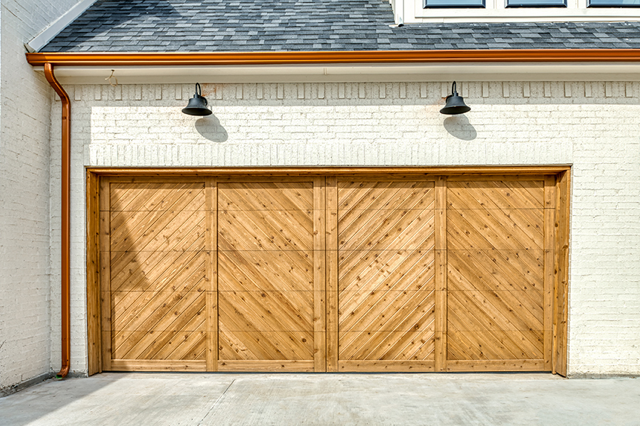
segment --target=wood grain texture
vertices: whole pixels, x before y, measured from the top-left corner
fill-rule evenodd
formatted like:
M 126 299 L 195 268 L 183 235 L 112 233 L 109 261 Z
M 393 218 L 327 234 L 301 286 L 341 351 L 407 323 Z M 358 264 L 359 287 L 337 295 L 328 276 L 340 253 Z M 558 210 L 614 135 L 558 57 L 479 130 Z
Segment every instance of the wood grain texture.
M 449 179 L 447 194 L 448 296 L 447 371 L 452 361 L 475 361 L 476 366 L 485 361 L 544 358 L 543 288 L 544 266 L 544 180 L 502 179 L 498 180 L 482 179 L 467 180 Z
M 112 348 L 112 324 L 111 287 L 110 282 L 111 275 L 110 260 L 111 256 L 110 249 L 110 185 L 107 178 L 100 178 L 100 192 L 99 201 L 100 211 L 99 215 L 100 221 L 99 225 L 100 229 L 99 248 L 100 252 L 100 284 L 101 310 L 101 321 L 102 335 L 101 348 L 102 370 L 107 371 L 111 370 Z
M 555 230 L 556 198 L 556 180 L 554 176 L 545 176 L 544 215 L 544 290 L 544 322 L 543 326 L 544 332 L 544 354 L 545 370 L 552 371 L 553 335 L 553 294 L 555 276 L 554 271 L 556 262 L 555 257 Z
M 522 360 L 458 360 L 448 361 L 447 366 L 447 371 L 452 372 L 469 372 L 473 371 L 478 372 L 500 372 L 507 371 L 511 372 L 540 371 L 545 371 L 544 360 L 535 359 L 531 360 Z
M 379 361 L 359 360 L 355 361 L 351 360 L 347 360 L 343 361 L 339 361 L 339 371 L 344 372 L 431 372 L 435 371 L 435 361 L 417 361 L 413 360 L 409 361 L 404 360 L 396 361 Z
M 246 179 L 239 182 L 218 182 L 218 230 L 219 364 L 220 369 L 243 362 L 249 366 L 258 361 L 312 361 L 320 371 L 324 371 L 324 250 L 323 186 L 319 182 L 294 180 L 250 181 Z M 315 214 L 315 206 L 322 210 Z M 252 367 L 238 367 L 246 371 Z
M 435 371 L 446 371 L 447 349 L 447 250 L 447 233 L 446 214 L 447 206 L 446 202 L 447 182 L 444 176 L 435 181 L 435 282 L 436 299 L 435 310 Z
M 345 361 L 377 361 L 377 364 L 365 364 L 376 369 L 385 362 L 426 362 L 433 365 L 435 324 L 434 236 L 434 182 L 402 179 L 339 179 L 338 184 L 338 322 L 339 370 L 343 369 Z M 365 368 L 349 364 L 360 371 Z
M 252 360 L 248 361 L 220 360 L 218 363 L 218 371 L 241 372 L 314 372 L 314 361 L 282 360 Z
M 136 177 L 159 180 L 169 177 L 192 176 L 213 176 L 230 180 L 251 176 L 250 180 L 257 176 L 264 177 L 276 176 L 281 177 L 312 176 L 350 176 L 375 175 L 376 179 L 400 175 L 411 175 L 424 178 L 429 177 L 434 179 L 444 175 L 449 177 L 462 176 L 473 177 L 485 175 L 498 175 L 507 176 L 558 174 L 571 169 L 567 166 L 458 166 L 456 167 L 228 167 L 208 168 L 204 167 L 194 168 L 136 168 L 92 167 L 87 169 L 91 172 L 103 176 L 109 176 L 124 180 Z
M 171 171 L 172 176 L 103 176 L 90 172 L 87 177 L 87 293 L 89 334 L 97 330 L 89 345 L 89 363 L 107 371 L 354 371 L 551 371 L 566 374 L 569 190 L 569 171 L 558 176 L 544 175 L 545 168 L 458 169 L 447 177 L 421 169 L 399 169 L 388 175 L 364 168 L 349 175 L 346 168 L 326 177 L 300 169 L 263 171 L 264 176 L 230 174 L 212 176 L 197 170 Z
M 326 222 L 325 213 L 326 207 L 325 178 L 315 178 L 313 184 L 313 253 L 314 259 L 313 263 L 314 297 L 313 318 L 314 336 L 313 340 L 314 344 L 314 372 L 326 372 L 326 366 L 326 254 Z
M 571 172 L 567 171 L 559 175 L 557 179 L 556 198 L 556 246 L 556 263 L 554 313 L 553 335 L 554 345 L 552 365 L 554 373 L 566 376 L 567 372 L 567 345 L 568 333 L 567 329 L 568 313 L 568 289 L 569 281 L 568 277 L 569 259 L 570 200 L 570 186 Z
M 101 333 L 101 300 L 100 277 L 100 249 L 99 245 L 100 233 L 99 178 L 95 174 L 87 173 L 86 181 L 87 196 L 86 203 L 87 210 L 86 214 L 87 222 L 86 226 L 87 234 L 86 266 L 87 276 L 87 312 L 88 372 L 89 376 L 102 372 Z
M 205 371 L 206 367 L 206 362 L 201 360 L 178 360 L 121 360 L 115 359 L 111 361 L 111 371 L 124 371 L 128 372 L 145 371 L 195 371 L 193 372 Z
M 213 178 L 206 178 L 205 185 L 206 226 L 205 243 L 205 248 L 207 255 L 206 266 L 207 270 L 206 299 L 205 303 L 206 309 L 206 367 L 207 371 L 217 371 L 218 363 L 218 291 L 217 286 L 218 282 L 217 241 L 217 181 Z
M 103 197 L 110 203 L 101 213 L 108 228 L 108 266 L 103 277 L 109 281 L 108 290 L 103 291 L 104 299 L 110 301 L 110 325 L 106 333 L 110 335 L 110 358 L 125 361 L 188 361 L 205 360 L 207 336 L 206 319 L 206 291 L 209 280 L 211 257 L 206 248 L 205 182 L 184 178 L 165 182 L 138 181 L 122 182 L 111 182 Z M 179 370 L 182 363 L 169 363 L 171 369 Z M 153 369 L 164 364 L 152 362 Z M 121 368 L 112 363 L 111 368 Z
M 338 281 L 338 197 L 337 178 L 334 176 L 326 178 L 326 229 L 327 285 L 327 372 L 338 372 L 339 346 L 338 338 L 339 322 L 338 293 L 339 292 Z

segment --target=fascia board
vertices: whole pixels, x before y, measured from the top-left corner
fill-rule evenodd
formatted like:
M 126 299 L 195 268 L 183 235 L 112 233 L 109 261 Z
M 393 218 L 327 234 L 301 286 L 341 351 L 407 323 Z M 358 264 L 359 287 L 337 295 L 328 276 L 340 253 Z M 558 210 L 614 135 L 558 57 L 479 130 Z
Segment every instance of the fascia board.
M 535 63 L 452 63 L 430 64 L 363 64 L 321 65 L 202 66 L 56 66 L 56 75 L 63 84 L 107 84 L 108 77 L 113 73 L 120 84 L 192 83 L 229 83 L 334 82 L 449 81 L 453 80 L 466 81 L 640 81 L 640 62 L 605 62 Z M 33 67 L 41 71 L 43 67 Z

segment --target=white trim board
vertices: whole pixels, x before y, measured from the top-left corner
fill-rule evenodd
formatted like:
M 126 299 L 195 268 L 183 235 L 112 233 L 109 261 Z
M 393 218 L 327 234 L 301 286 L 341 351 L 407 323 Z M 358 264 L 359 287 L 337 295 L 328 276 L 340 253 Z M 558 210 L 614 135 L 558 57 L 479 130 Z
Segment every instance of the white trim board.
M 41 49 L 69 25 L 87 10 L 91 6 L 98 0 L 81 0 L 64 14 L 42 31 L 25 45 L 25 46 L 29 52 L 37 52 Z
M 287 66 L 283 65 L 241 66 L 90 66 L 78 67 L 60 66 L 56 67 L 56 75 L 62 84 L 106 84 L 112 72 L 120 84 L 141 84 L 186 83 L 198 82 L 202 83 L 335 82 L 448 81 L 456 80 L 469 81 L 640 81 L 640 63 L 499 63 L 453 63 L 432 64 L 356 64 Z M 37 71 L 42 71 L 43 67 L 33 67 Z

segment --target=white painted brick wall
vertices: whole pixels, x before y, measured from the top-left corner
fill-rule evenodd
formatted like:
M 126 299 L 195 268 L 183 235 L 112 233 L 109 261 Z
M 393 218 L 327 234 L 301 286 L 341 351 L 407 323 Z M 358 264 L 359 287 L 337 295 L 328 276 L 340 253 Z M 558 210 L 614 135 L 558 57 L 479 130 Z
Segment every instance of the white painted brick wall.
M 41 73 L 34 72 L 26 61 L 24 44 L 79 0 L 1 0 L 1 81 L 0 86 L 2 135 L 0 141 L 0 390 L 51 371 L 50 340 L 51 325 L 50 316 L 50 252 L 49 185 L 50 161 L 49 134 L 51 89 Z
M 188 117 L 180 112 L 193 92 L 193 85 L 68 86 L 73 101 L 72 314 L 73 370 L 86 370 L 84 166 L 345 166 L 538 165 L 573 164 L 569 368 L 570 374 L 640 374 L 640 127 L 639 82 L 511 82 L 499 83 L 471 82 L 458 85 L 473 111 L 464 116 L 446 117 L 438 113 L 450 88 L 448 83 L 225 84 L 202 86 L 215 114 L 209 118 Z M 52 228 L 58 230 L 59 180 L 57 156 L 52 168 Z M 57 124 L 52 129 L 52 151 L 59 152 L 60 136 Z M 59 123 L 60 103 L 53 104 L 52 123 Z M 59 234 L 53 233 L 52 247 L 59 247 Z M 54 326 L 53 343 L 58 344 L 58 328 Z

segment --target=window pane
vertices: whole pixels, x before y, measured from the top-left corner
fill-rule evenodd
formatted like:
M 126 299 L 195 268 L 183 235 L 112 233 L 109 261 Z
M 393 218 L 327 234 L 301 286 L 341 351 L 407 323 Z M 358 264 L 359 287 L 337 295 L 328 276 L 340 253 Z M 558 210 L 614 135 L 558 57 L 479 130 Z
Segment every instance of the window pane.
M 640 7 L 640 0 L 589 0 L 589 6 L 595 6 L 616 7 Z
M 566 7 L 566 0 L 507 0 L 507 7 Z
M 478 7 L 482 8 L 485 7 L 485 0 L 424 0 L 424 8 L 471 8 Z

